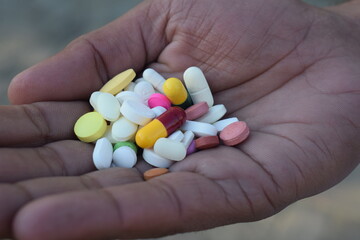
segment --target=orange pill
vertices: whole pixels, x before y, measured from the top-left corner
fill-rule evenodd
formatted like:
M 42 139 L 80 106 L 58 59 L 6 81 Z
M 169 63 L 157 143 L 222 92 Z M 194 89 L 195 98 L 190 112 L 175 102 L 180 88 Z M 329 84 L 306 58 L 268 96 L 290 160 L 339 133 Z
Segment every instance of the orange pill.
M 155 177 L 157 177 L 164 174 L 168 173 L 170 171 L 166 168 L 154 168 L 150 169 L 144 172 L 144 179 L 147 180 L 151 179 Z
M 198 118 L 202 116 L 208 112 L 209 111 L 209 107 L 207 103 L 205 102 L 200 102 L 194 105 L 193 105 L 185 110 L 186 116 L 188 121 L 189 120 L 193 120 Z
M 201 150 L 206 149 L 213 148 L 219 145 L 220 144 L 218 136 L 204 136 L 195 140 L 196 148 Z
M 238 121 L 231 124 L 224 128 L 220 133 L 220 138 L 226 146 L 234 146 L 242 142 L 249 136 L 250 132 L 250 130 L 246 123 L 242 121 Z

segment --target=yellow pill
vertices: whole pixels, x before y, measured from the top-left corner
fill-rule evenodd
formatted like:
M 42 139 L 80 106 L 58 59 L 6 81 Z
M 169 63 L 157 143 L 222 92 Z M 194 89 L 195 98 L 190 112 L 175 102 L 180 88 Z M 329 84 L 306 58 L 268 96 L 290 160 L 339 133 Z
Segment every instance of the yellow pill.
M 129 69 L 127 70 L 122 72 L 114 77 L 105 84 L 99 91 L 102 92 L 106 92 L 115 95 L 119 93 L 121 91 L 126 87 L 128 86 L 130 82 L 134 79 L 136 74 L 134 70 L 133 69 Z
M 166 96 L 168 97 L 172 104 L 177 105 L 179 105 L 185 102 L 188 97 L 187 91 L 186 90 L 184 86 L 180 80 L 176 78 L 168 78 L 163 85 L 163 90 Z
M 107 128 L 107 126 L 106 122 L 101 115 L 97 112 L 90 112 L 83 115 L 79 118 L 75 124 L 74 129 L 74 131 L 76 135 L 81 141 L 86 142 L 91 142 L 95 141 L 103 136 Z

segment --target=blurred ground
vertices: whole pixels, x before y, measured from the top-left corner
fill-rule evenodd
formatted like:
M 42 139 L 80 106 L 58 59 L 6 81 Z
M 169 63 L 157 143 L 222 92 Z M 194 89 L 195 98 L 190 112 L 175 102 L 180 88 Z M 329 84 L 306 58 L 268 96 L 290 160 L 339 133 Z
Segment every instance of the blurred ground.
M 35 0 L 31 1 L 17 0 L 0 0 L 0 104 L 8 104 L 6 90 L 12 77 L 24 69 L 52 55 L 62 49 L 69 41 L 82 34 L 97 28 L 114 19 L 141 1 L 137 0 L 104 0 L 100 1 L 92 0 L 65 0 L 61 1 L 49 0 Z M 230 240 L 234 239 L 251 240 L 263 239 L 272 240 L 355 240 L 360 239 L 360 212 L 359 208 L 360 200 L 360 194 L 358 185 L 360 181 L 360 169 L 358 168 L 346 179 L 335 187 L 317 196 L 300 201 L 294 204 L 275 216 L 259 222 L 238 224 L 195 233 L 185 234 L 163 238 L 162 240 L 194 239 L 205 240 Z M 320 6 L 342 2 L 341 0 L 308 0 L 307 2 Z

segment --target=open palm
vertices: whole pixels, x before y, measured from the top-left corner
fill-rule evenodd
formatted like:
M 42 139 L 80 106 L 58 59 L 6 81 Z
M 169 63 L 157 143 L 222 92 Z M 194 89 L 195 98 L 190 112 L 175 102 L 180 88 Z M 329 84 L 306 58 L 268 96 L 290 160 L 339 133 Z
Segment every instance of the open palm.
M 331 12 L 313 8 L 294 0 L 193 1 L 189 0 L 173 1 L 156 0 L 145 2 L 126 15 L 101 29 L 81 37 L 68 46 L 64 51 L 17 76 L 8 90 L 10 99 L 15 104 L 43 101 L 68 101 L 39 103 L 22 106 L 1 107 L 4 132 L 0 138 L 0 146 L 11 147 L 1 149 L 0 162 L 1 190 L 0 235 L 14 234 L 18 239 L 97 239 L 120 237 L 152 237 L 181 232 L 205 229 L 235 222 L 258 220 L 272 215 L 299 199 L 319 193 L 337 183 L 354 169 L 359 162 L 360 86 L 360 69 L 355 65 L 360 59 L 360 28 L 351 21 Z M 225 104 L 229 116 L 236 116 L 250 125 L 251 137 L 237 148 L 223 146 L 193 154 L 170 168 L 172 173 L 144 182 L 139 171 L 135 169 L 114 169 L 92 172 L 91 145 L 73 140 L 72 127 L 77 117 L 90 110 L 88 105 L 80 100 L 85 100 L 113 75 L 128 68 L 133 68 L 140 72 L 149 65 L 165 76 L 180 76 L 186 68 L 195 65 L 200 67 L 205 73 L 214 94 L 215 102 Z

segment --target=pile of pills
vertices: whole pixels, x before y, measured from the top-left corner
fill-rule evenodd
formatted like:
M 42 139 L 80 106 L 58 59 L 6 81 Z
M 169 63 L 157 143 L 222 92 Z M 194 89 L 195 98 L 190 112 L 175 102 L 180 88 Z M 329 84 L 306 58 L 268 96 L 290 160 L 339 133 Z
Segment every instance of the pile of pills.
M 167 173 L 170 166 L 174 163 L 182 160 L 188 155 L 200 150 L 217 147 L 221 142 L 228 146 L 234 146 L 244 141 L 249 135 L 249 129 L 246 123 L 235 117 L 221 119 L 226 113 L 225 105 L 214 105 L 213 97 L 203 72 L 198 67 L 190 67 L 183 74 L 185 85 L 178 78 L 170 78 L 166 80 L 153 69 L 146 69 L 143 73 L 143 77 L 134 81 L 136 74 L 131 68 L 117 75 L 103 86 L 100 90 L 93 93 L 90 98 L 90 103 L 94 111 L 85 114 L 78 119 L 74 127 L 75 133 L 80 140 L 86 142 L 94 142 L 95 146 L 93 154 L 93 160 L 97 169 L 104 169 L 112 167 L 118 167 L 131 168 L 135 166 L 138 154 L 142 154 L 143 159 L 155 168 L 151 169 L 144 173 L 145 180 Z

